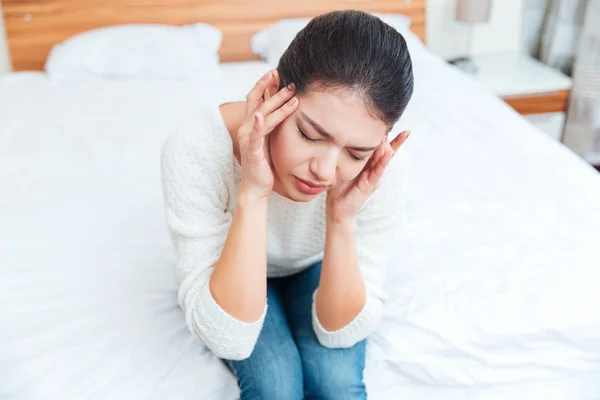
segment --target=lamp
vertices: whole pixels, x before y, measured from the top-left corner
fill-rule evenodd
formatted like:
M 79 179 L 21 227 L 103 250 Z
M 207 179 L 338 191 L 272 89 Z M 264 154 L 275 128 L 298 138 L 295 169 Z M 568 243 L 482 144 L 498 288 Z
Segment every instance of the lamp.
M 451 60 L 450 63 L 454 64 L 467 72 L 474 73 L 478 70 L 477 69 L 473 62 L 472 58 L 470 57 L 472 48 L 473 30 L 475 23 L 481 23 L 488 22 L 490 18 L 492 0 L 456 0 L 455 17 L 455 21 L 463 22 L 468 25 L 468 33 L 467 54 L 465 57 L 461 57 Z

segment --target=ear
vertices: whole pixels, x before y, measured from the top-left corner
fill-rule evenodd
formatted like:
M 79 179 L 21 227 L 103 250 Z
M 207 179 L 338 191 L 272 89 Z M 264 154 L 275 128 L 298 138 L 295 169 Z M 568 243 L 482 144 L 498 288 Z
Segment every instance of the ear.
M 264 93 L 265 100 L 267 100 L 271 97 L 275 95 L 278 91 L 279 86 L 281 81 L 280 82 L 280 77 L 277 69 L 273 69 L 272 72 L 273 77 L 271 82 L 267 88 Z

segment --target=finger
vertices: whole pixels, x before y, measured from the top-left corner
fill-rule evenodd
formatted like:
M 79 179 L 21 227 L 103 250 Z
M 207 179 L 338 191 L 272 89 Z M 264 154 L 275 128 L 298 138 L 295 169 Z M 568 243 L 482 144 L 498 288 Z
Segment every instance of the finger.
M 387 139 L 388 135 L 386 134 L 378 147 L 373 154 L 368 164 L 367 168 L 371 169 L 375 166 L 385 152 L 385 149 L 387 145 Z
M 297 97 L 293 97 L 282 107 L 281 107 L 269 115 L 265 120 L 265 126 L 263 131 L 263 135 L 267 135 L 269 133 L 278 125 L 282 122 L 293 113 L 297 109 L 299 102 Z
M 390 150 L 387 150 L 375 167 L 370 171 L 369 178 L 369 183 L 372 185 L 376 185 L 382 177 L 385 169 L 394 155 L 394 152 Z
M 370 172 L 365 170 L 363 170 L 356 179 L 353 188 L 354 189 L 358 190 L 358 192 L 364 195 L 368 196 L 372 191 L 372 186 L 370 182 L 369 181 L 369 176 Z
M 387 133 L 384 137 L 377 150 L 378 154 L 377 161 L 385 154 L 386 149 L 388 146 L 388 135 Z
M 281 107 L 294 96 L 295 92 L 295 88 L 293 84 L 291 84 L 281 90 L 262 104 L 258 111 L 260 111 L 263 116 L 267 117 L 276 110 Z
M 262 78 L 258 80 L 246 97 L 246 115 L 249 115 L 255 112 L 258 108 L 260 104 L 260 100 L 269 84 L 271 83 L 273 75 L 272 71 L 268 71 Z
M 410 131 L 404 131 L 401 133 L 395 138 L 390 142 L 391 147 L 395 153 L 398 149 L 399 149 L 402 144 L 407 140 L 410 135 Z
M 253 126 L 249 136 L 249 141 L 248 148 L 253 154 L 260 149 L 262 142 L 262 134 L 264 123 L 264 118 L 261 113 L 256 112 L 254 116 Z

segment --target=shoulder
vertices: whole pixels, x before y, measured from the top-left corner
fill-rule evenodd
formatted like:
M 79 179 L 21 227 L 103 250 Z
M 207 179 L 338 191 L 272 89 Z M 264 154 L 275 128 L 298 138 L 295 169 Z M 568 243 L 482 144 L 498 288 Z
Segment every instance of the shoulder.
M 207 173 L 232 174 L 233 145 L 230 137 L 217 109 L 208 109 L 200 110 L 178 126 L 175 131 L 167 137 L 162 148 L 161 165 L 163 170 L 178 165 L 185 168 L 199 170 Z
M 227 201 L 234 179 L 234 158 L 231 138 L 220 116 L 217 107 L 216 111 L 210 110 L 204 110 L 195 114 L 179 126 L 166 140 L 162 149 L 160 164 L 163 187 L 167 196 L 185 193 L 185 198 L 194 197 L 209 197 L 221 204 Z
M 182 152 L 188 155 L 194 154 L 201 156 L 215 158 L 233 156 L 231 138 L 218 112 L 218 109 L 204 109 L 196 112 L 180 124 L 167 138 L 163 147 L 163 155 L 170 155 L 173 153 Z

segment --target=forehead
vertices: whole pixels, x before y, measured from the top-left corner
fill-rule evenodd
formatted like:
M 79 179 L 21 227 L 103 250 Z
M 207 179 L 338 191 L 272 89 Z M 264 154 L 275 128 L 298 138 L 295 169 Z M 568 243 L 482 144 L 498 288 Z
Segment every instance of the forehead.
M 344 144 L 363 145 L 371 146 L 379 143 L 388 130 L 384 122 L 370 114 L 363 99 L 355 93 L 349 90 L 310 90 L 298 96 L 299 102 L 298 114 L 304 113 L 328 132 L 337 140 Z

